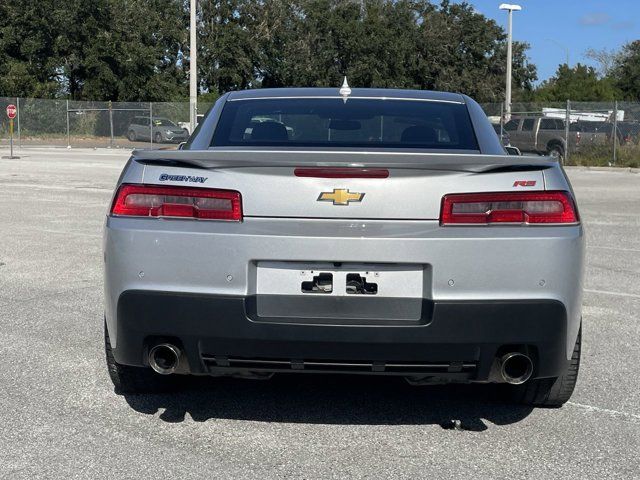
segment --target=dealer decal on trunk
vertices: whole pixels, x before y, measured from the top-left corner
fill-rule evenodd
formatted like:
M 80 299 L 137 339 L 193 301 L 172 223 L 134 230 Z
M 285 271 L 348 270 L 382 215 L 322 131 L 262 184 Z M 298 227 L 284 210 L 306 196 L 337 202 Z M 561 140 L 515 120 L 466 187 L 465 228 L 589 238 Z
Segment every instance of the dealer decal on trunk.
M 194 176 L 186 175 L 171 175 L 163 173 L 159 176 L 159 181 L 174 181 L 192 183 L 205 183 L 209 177 Z

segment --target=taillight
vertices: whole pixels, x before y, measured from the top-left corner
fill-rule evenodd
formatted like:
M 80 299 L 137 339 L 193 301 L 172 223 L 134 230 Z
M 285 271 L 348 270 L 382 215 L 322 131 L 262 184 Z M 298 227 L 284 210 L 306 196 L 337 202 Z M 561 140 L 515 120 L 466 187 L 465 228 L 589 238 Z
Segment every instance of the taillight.
M 236 191 L 200 188 L 125 184 L 120 187 L 112 206 L 111 214 L 121 216 L 162 217 L 175 217 L 213 220 L 242 221 L 241 197 L 240 193 Z
M 547 191 L 543 192 L 515 192 L 493 193 L 459 194 L 449 194 L 444 196 L 442 200 L 440 219 L 440 225 L 481 224 L 574 224 L 579 222 L 579 217 L 574 202 L 570 193 L 563 191 Z

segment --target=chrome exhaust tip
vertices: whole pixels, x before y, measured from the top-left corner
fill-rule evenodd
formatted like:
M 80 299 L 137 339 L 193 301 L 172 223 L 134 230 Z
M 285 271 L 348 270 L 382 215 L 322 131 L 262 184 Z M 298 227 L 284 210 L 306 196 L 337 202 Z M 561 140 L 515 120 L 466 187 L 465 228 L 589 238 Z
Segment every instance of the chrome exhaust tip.
M 150 350 L 148 360 L 149 358 L 149 363 L 152 369 L 159 374 L 164 375 L 168 375 L 174 372 L 178 366 L 180 360 L 181 352 L 179 348 L 171 344 L 163 343 L 165 344 L 159 344 L 155 346 Z
M 514 385 L 524 384 L 531 376 L 533 372 L 533 363 L 530 357 L 524 354 L 516 352 L 512 352 L 506 354 L 499 359 L 500 375 L 505 382 Z

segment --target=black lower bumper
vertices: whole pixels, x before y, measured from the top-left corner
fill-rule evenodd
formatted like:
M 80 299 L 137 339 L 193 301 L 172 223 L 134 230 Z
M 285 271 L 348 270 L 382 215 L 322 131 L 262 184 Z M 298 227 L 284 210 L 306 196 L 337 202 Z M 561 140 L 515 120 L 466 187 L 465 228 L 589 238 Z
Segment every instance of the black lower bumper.
M 534 377 L 553 377 L 562 374 L 567 367 L 566 350 L 567 314 L 563 303 L 550 300 L 504 301 L 423 302 L 422 318 L 412 324 L 387 322 L 376 324 L 342 318 L 337 325 L 325 319 L 264 318 L 256 315 L 256 298 L 143 291 L 126 291 L 119 298 L 117 316 L 117 343 L 114 352 L 117 363 L 132 365 L 147 365 L 148 349 L 159 342 L 171 341 L 184 350 L 186 372 L 194 374 L 220 374 L 247 371 L 337 371 L 415 375 L 434 375 L 472 381 L 487 381 L 496 356 L 509 351 L 525 351 L 534 359 Z

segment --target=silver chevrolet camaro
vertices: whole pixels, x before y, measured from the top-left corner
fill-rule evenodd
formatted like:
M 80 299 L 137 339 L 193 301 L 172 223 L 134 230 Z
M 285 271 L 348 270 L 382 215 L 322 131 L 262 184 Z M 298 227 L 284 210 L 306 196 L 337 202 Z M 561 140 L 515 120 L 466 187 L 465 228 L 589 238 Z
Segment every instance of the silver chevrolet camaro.
M 229 93 L 220 98 L 182 149 L 174 151 L 134 151 L 118 182 L 104 229 L 105 294 L 105 345 L 109 372 L 118 392 L 154 392 L 178 386 L 183 374 L 267 378 L 276 373 L 336 373 L 404 376 L 412 384 L 459 382 L 496 383 L 516 402 L 544 406 L 561 406 L 572 395 L 579 367 L 584 243 L 583 231 L 570 184 L 560 164 L 552 158 L 507 155 L 480 106 L 466 95 L 439 92 L 348 88 L 338 89 L 264 89 Z

